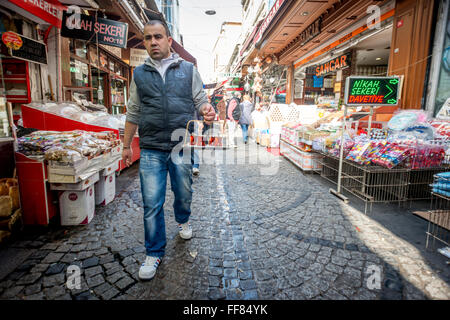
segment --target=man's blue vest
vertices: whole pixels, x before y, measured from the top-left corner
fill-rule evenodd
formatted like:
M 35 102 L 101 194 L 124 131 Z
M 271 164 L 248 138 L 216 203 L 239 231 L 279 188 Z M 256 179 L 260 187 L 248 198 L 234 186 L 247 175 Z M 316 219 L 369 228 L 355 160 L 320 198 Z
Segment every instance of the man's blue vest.
M 188 121 L 194 119 L 195 109 L 192 92 L 193 64 L 184 61 L 174 63 L 169 66 L 166 72 L 164 82 L 159 72 L 154 67 L 144 64 L 137 67 L 134 72 L 134 79 L 140 99 L 140 111 L 139 130 L 140 148 L 145 149 L 155 149 L 165 151 L 171 151 L 174 146 L 178 144 L 181 139 L 172 142 L 172 133 L 177 129 L 185 129 Z

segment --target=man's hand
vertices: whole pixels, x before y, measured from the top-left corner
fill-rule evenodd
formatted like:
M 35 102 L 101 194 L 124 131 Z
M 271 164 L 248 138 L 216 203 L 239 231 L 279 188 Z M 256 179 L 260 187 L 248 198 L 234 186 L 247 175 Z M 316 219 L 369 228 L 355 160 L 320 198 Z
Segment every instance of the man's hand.
M 205 123 L 209 125 L 213 122 L 214 119 L 216 114 L 214 109 L 212 105 L 208 103 L 204 104 L 203 104 L 200 110 L 200 115 L 203 116 Z
M 130 148 L 125 149 L 124 147 L 122 154 L 122 158 L 123 162 L 126 167 L 130 166 L 132 163 L 132 149 Z

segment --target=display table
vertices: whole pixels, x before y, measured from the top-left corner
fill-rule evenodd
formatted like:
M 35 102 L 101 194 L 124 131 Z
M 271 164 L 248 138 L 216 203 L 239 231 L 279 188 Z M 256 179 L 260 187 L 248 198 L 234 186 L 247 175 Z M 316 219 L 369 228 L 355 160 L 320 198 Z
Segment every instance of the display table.
M 302 150 L 296 146 L 282 139 L 280 141 L 280 154 L 284 156 L 298 167 L 304 171 L 312 171 L 321 169 L 320 159 L 322 156 L 314 152 L 306 152 Z
M 368 166 L 360 165 L 354 162 L 344 159 L 342 167 L 342 189 L 350 193 L 365 202 L 365 211 L 366 213 L 369 203 L 372 210 L 372 203 L 396 203 L 401 204 L 410 201 L 430 199 L 431 197 L 429 184 L 433 182 L 433 175 L 440 172 L 448 171 L 448 167 L 416 169 L 410 169 L 399 167 L 390 169 L 372 165 Z M 322 167 L 318 172 L 325 179 L 335 184 L 338 184 L 339 158 L 326 153 L 321 153 L 323 156 L 319 161 Z
M 123 143 L 124 136 L 119 134 L 119 130 L 87 124 L 79 121 L 69 119 L 50 113 L 42 111 L 26 105 L 21 105 L 23 125 L 26 128 L 32 128 L 40 130 L 57 131 L 65 131 L 80 130 L 93 132 L 114 131 Z M 132 143 L 133 152 L 132 163 L 140 159 L 139 136 L 134 136 Z M 120 160 L 118 172 L 119 172 L 126 168 L 122 160 Z

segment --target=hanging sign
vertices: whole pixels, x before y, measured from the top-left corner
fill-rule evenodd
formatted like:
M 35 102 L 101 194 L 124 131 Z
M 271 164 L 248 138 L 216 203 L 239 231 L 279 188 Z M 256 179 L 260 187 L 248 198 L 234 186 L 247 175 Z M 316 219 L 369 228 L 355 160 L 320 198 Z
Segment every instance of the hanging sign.
M 240 73 L 219 73 L 219 78 L 241 78 L 242 76 L 242 74 Z
M 63 21 L 61 31 L 61 35 L 65 37 L 91 41 L 96 43 L 96 37 L 98 34 L 98 43 L 122 48 L 126 48 L 128 35 L 128 24 L 107 19 L 97 18 L 79 13 L 69 13 L 66 11 L 63 12 Z
M 41 64 L 47 64 L 47 54 L 46 45 L 43 43 L 23 36 L 13 32 L 9 31 L 2 34 L 2 40 L 9 49 L 10 55 L 14 58 Z
M 351 64 L 351 55 L 352 54 L 349 53 L 342 55 L 332 59 L 332 60 L 328 61 L 325 63 L 318 65 L 315 69 L 315 75 L 318 77 L 323 76 L 336 71 L 344 69 L 350 66 Z
M 401 82 L 399 77 L 391 76 L 393 77 L 365 77 L 351 76 L 346 79 L 345 96 L 345 104 L 348 106 L 362 106 L 366 105 L 375 106 L 389 106 L 398 105 L 400 92 L 400 86 Z
M 141 49 L 137 49 L 131 48 L 130 51 L 130 66 L 135 67 L 136 67 L 145 63 L 146 59 L 149 57 L 147 50 Z
M 316 20 L 303 31 L 301 32 L 299 36 L 300 46 L 303 46 L 318 35 L 320 34 L 321 30 L 321 18 L 319 18 Z

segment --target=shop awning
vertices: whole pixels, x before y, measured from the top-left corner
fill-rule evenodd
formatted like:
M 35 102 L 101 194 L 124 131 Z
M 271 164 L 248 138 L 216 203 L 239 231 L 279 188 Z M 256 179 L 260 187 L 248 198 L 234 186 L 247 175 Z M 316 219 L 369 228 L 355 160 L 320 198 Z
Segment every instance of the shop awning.
M 6 2 L 2 3 L 2 5 L 24 16 L 37 23 L 41 23 L 43 24 L 47 23 L 52 25 L 58 28 L 61 28 L 62 18 L 62 12 L 68 8 L 62 4 L 57 0 L 42 0 L 38 1 L 16 0 L 7 0 Z
M 216 87 L 217 83 L 213 83 L 211 84 L 204 84 L 203 87 L 205 89 L 214 89 Z
M 177 42 L 174 39 L 172 43 L 172 48 L 176 53 L 180 55 L 180 57 L 187 61 L 193 63 L 196 67 L 197 65 L 197 61 L 195 57 L 194 57 L 187 51 Z
M 228 80 L 228 79 L 222 82 L 217 86 L 216 87 L 215 89 L 217 89 L 215 90 L 219 89 L 225 85 L 226 82 L 227 84 Z

